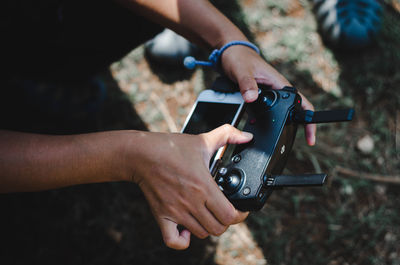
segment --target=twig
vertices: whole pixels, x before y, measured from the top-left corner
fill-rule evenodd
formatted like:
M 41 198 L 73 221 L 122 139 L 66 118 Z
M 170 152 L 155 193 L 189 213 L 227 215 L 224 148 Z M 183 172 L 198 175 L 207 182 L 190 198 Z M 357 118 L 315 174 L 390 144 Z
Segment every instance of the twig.
M 163 115 L 168 127 L 170 132 L 178 132 L 178 130 L 177 126 L 174 121 L 174 120 L 170 114 L 168 109 L 158 96 L 153 91 L 150 96 L 150 98 L 157 107 L 158 105 L 158 108 L 162 115 Z
M 396 175 L 391 176 L 387 175 L 382 176 L 382 175 L 371 174 L 363 172 L 360 172 L 345 168 L 338 166 L 336 166 L 334 170 L 336 172 L 341 174 L 346 177 L 350 177 L 354 178 L 370 180 L 372 181 L 385 183 L 394 184 L 400 185 L 400 176 L 394 176 Z

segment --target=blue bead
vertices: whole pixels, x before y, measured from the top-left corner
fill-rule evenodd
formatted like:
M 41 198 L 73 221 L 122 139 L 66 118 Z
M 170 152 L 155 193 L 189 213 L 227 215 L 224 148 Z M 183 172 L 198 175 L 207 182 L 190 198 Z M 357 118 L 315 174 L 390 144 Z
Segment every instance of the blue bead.
M 196 59 L 194 57 L 190 56 L 189 56 L 185 58 L 184 61 L 184 66 L 188 69 L 194 69 L 196 66 Z

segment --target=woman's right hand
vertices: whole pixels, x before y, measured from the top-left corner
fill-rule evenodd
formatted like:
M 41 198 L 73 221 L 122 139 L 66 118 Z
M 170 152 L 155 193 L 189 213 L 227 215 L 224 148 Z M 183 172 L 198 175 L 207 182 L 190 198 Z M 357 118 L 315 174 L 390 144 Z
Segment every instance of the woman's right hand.
M 139 132 L 135 132 L 134 140 L 127 146 L 128 158 L 132 171 L 131 177 L 132 181 L 137 183 L 142 190 L 151 208 L 153 214 L 160 227 L 165 244 L 173 249 L 184 249 L 189 246 L 191 233 L 202 239 L 210 235 L 221 235 L 230 225 L 243 221 L 249 214 L 237 211 L 220 190 L 209 172 L 209 161 L 214 152 L 219 148 L 227 144 L 239 144 L 248 142 L 252 139 L 252 135 L 238 130 L 230 125 L 224 125 L 210 132 L 198 135 Z M 185 227 L 182 231 L 178 231 L 178 225 Z

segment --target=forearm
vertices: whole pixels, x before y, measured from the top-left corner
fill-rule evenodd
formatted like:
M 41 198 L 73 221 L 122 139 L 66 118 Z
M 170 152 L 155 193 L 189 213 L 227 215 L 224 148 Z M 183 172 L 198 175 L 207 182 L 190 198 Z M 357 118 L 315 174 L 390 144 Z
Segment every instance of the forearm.
M 128 179 L 126 172 L 123 158 L 124 148 L 124 144 L 122 135 L 124 132 L 119 131 L 76 135 L 60 136 L 54 136 L 33 134 L 5 131 L 0 131 L 0 192 L 36 191 L 56 188 L 79 184 L 112 181 L 118 181 Z
M 144 16 L 151 20 L 163 25 L 172 29 L 194 42 L 209 48 L 219 48 L 226 43 L 233 40 L 247 40 L 241 31 L 209 2 L 205 0 L 115 0 L 118 2 L 131 9 L 132 11 Z

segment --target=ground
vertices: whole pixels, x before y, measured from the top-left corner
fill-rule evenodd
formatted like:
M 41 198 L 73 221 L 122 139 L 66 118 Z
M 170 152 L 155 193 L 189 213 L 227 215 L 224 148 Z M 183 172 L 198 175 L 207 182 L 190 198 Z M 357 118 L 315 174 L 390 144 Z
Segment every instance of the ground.
M 235 264 L 400 264 L 400 216 L 399 211 L 400 169 L 400 73 L 400 3 L 396 0 L 383 2 L 384 12 L 382 31 L 374 48 L 343 53 L 330 48 L 321 40 L 309 1 L 286 0 L 282 1 L 262 0 L 228 1 L 214 0 L 215 4 L 224 12 L 260 47 L 265 58 L 307 96 L 317 109 L 345 108 L 352 107 L 356 112 L 354 120 L 348 123 L 318 125 L 317 146 L 307 147 L 300 130 L 286 169 L 287 173 L 328 172 L 328 183 L 322 188 L 287 189 L 274 192 L 262 210 L 251 214 L 245 223 L 233 226 L 223 235 L 205 240 L 195 240 L 189 250 L 182 252 L 169 250 L 163 246 L 159 231 L 150 214 L 141 193 L 133 184 L 119 183 L 88 185 L 38 193 L 1 195 L 0 202 L 2 208 L 0 263 L 6 264 Z M 199 68 L 192 72 L 179 68 L 158 66 L 146 61 L 142 45 L 109 68 L 112 75 L 105 74 L 103 78 L 109 82 L 108 98 L 100 114 L 96 114 L 92 125 L 96 130 L 119 129 L 146 126 L 150 131 L 171 132 L 179 131 L 198 93 L 209 86 L 215 76 L 212 72 Z

